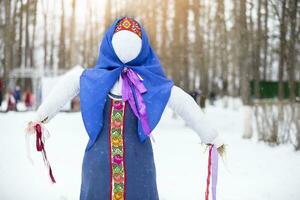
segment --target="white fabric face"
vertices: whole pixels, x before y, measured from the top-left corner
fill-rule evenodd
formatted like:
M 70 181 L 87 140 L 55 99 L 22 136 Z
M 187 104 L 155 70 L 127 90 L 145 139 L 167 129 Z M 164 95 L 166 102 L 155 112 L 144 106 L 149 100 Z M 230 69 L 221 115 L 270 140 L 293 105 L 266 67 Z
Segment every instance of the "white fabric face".
M 134 33 L 130 31 L 125 30 L 121 30 L 113 35 L 112 40 L 112 45 L 116 54 L 120 60 L 124 63 L 127 63 L 131 61 L 137 57 L 141 49 L 142 45 L 142 41 L 140 37 Z

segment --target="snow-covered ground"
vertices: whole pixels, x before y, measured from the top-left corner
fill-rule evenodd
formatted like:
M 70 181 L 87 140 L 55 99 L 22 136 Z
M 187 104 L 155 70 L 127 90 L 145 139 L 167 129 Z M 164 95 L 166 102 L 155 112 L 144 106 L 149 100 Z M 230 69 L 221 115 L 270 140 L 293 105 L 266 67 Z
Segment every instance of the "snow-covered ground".
M 47 141 L 47 151 L 58 184 L 52 185 L 43 166 L 41 156 L 36 153 L 32 154 L 36 165 L 31 165 L 26 156 L 24 129 L 25 124 L 34 117 L 34 112 L 20 113 L 10 112 L 6 114 L 0 112 L 0 200 L 74 200 L 79 199 L 81 172 L 81 164 L 86 143 L 88 139 L 83 126 L 80 113 L 60 113 L 47 125 L 52 137 Z M 225 159 L 220 161 L 218 189 L 217 194 L 219 200 L 300 200 L 300 152 L 295 152 L 291 146 L 272 147 L 252 140 L 241 140 L 243 122 L 242 109 L 233 109 L 232 106 L 228 109 L 217 106 L 207 108 L 206 113 L 208 118 L 224 138 L 227 144 L 227 153 Z M 170 110 L 166 111 L 154 134 L 155 140 L 154 147 L 157 172 L 157 181 L 161 200 L 193 200 L 204 199 L 204 195 L 207 166 L 207 152 L 197 136 L 180 118 L 174 119 Z

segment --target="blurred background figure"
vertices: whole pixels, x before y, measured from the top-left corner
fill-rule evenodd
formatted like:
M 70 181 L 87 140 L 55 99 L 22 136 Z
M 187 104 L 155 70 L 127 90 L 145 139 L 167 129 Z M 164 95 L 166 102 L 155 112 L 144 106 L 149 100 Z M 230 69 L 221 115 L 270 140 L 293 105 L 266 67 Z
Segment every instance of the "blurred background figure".
M 33 95 L 30 89 L 28 87 L 24 93 L 24 97 L 23 97 L 25 105 L 25 107 L 28 109 L 26 110 L 30 110 L 32 108 L 34 101 Z
M 8 112 L 9 111 L 17 111 L 16 102 L 15 95 L 14 97 L 14 92 L 11 90 L 10 90 L 7 95 L 7 107 L 6 111 Z
M 22 93 L 21 95 L 21 90 L 19 85 L 18 84 L 15 88 L 14 93 L 14 97 L 16 101 L 16 105 L 17 104 L 22 100 L 21 97 Z
M 197 89 L 193 90 L 189 93 L 198 104 L 199 104 L 199 97 L 201 94 L 201 90 L 195 90 Z
M 216 93 L 213 91 L 212 90 L 209 94 L 209 99 L 210 105 L 214 105 L 214 104 L 216 100 Z

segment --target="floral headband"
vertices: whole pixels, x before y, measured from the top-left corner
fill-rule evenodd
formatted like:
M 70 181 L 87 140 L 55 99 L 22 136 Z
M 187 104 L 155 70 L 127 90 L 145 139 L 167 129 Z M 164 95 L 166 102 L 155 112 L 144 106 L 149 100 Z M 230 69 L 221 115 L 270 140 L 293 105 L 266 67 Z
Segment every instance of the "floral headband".
M 130 31 L 136 34 L 141 38 L 142 38 L 141 28 L 139 24 L 135 20 L 128 17 L 125 17 L 119 21 L 114 32 L 114 33 L 118 32 L 122 30 L 125 30 Z

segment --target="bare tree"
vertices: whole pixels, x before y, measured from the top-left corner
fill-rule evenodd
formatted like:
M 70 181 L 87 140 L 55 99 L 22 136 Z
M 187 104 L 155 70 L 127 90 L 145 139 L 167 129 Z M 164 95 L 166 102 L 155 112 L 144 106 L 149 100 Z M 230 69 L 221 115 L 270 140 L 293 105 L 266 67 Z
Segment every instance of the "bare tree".
M 264 50 L 263 65 L 263 79 L 266 80 L 267 78 L 267 72 L 268 52 L 269 47 L 268 40 L 269 39 L 268 32 L 269 29 L 268 28 L 269 10 L 268 5 L 268 0 L 264 0 L 264 32 L 263 36 L 264 42 L 264 47 L 263 52 Z
M 261 12 L 262 6 L 262 0 L 257 0 L 257 31 L 255 43 L 256 45 L 254 50 L 253 48 L 254 56 L 255 54 L 254 63 L 254 70 L 253 74 L 255 86 L 254 93 L 256 98 L 260 98 L 260 84 L 259 86 L 260 79 L 260 75 L 261 57 L 261 50 L 262 32 L 262 16 Z
M 243 0 L 239 1 L 239 26 L 240 30 L 239 35 L 239 41 L 240 47 L 239 56 L 240 76 L 240 87 L 242 100 L 245 105 L 246 105 L 250 104 L 249 85 L 249 57 L 248 46 L 249 48 L 248 39 L 247 19 L 246 10 L 246 0 Z
M 25 7 L 25 46 L 24 61 L 25 67 L 27 67 L 29 66 L 30 44 L 29 26 L 30 16 L 30 7 L 32 0 L 28 0 L 26 4 L 24 5 Z
M 105 15 L 104 17 L 105 23 L 104 21 L 105 25 L 105 29 L 106 28 L 110 25 L 112 17 L 112 6 L 111 1 L 106 1 Z
M 4 83 L 7 83 L 8 81 L 8 76 L 10 69 L 12 65 L 12 46 L 11 33 L 12 29 L 11 18 L 11 1 L 9 0 L 5 0 L 4 3 L 5 8 L 5 24 L 4 43 L 4 74 L 3 72 L 4 79 Z M 6 84 L 4 84 L 4 87 L 6 87 Z
M 189 62 L 189 44 L 188 19 L 189 5 L 189 1 L 182 1 L 181 9 L 182 7 L 181 15 L 183 15 L 179 18 L 182 20 L 182 31 L 181 29 L 182 37 L 182 44 L 181 53 L 180 53 L 182 61 L 181 60 L 182 70 L 181 79 L 183 83 L 182 84 L 184 89 L 189 92 L 191 88 L 190 85 L 190 77 L 189 73 L 190 69 Z
M 43 43 L 44 53 L 44 64 L 43 62 L 44 67 L 47 67 L 48 63 L 48 17 L 49 5 L 49 1 L 42 0 L 41 2 L 42 4 L 43 12 L 44 28 L 44 36 L 43 40 L 44 39 Z
M 175 0 L 174 4 L 175 10 L 174 10 L 173 27 L 173 31 L 172 33 L 173 37 L 171 44 L 172 44 L 171 49 L 173 58 L 171 75 L 173 80 L 174 80 L 174 83 L 178 85 L 180 84 L 180 81 L 178 73 L 180 68 L 180 22 L 179 24 L 180 18 L 179 14 L 181 11 L 181 7 L 180 3 Z
M 23 20 L 24 22 L 23 18 L 24 14 L 23 9 L 24 11 L 23 7 L 24 8 L 23 4 L 23 0 L 21 0 L 19 1 L 20 5 L 19 20 L 19 32 L 18 30 L 19 34 L 18 42 L 17 59 L 18 57 L 17 62 L 17 66 L 20 67 L 22 66 L 22 60 L 23 52 L 22 54 L 23 48 L 22 49 L 23 39 Z
M 221 95 L 227 95 L 228 93 L 228 70 L 229 66 L 228 59 L 228 52 L 227 50 L 228 46 L 227 29 L 225 19 L 225 9 L 224 0 L 219 0 L 217 3 L 217 8 L 215 18 L 216 23 L 215 32 L 215 40 L 216 40 L 218 44 L 218 48 L 216 50 L 216 54 L 218 57 L 218 70 L 220 71 L 222 80 L 222 86 Z
M 75 49 L 76 43 L 75 44 L 76 27 L 76 0 L 73 0 L 72 3 L 72 12 L 70 25 L 70 29 L 69 42 L 70 40 L 69 49 L 69 53 L 68 58 L 69 64 L 68 62 L 69 67 L 73 67 L 74 66 L 76 62 L 75 57 L 76 59 L 75 53 L 76 53 Z
M 284 75 L 286 51 L 286 35 L 287 31 L 286 20 L 286 0 L 282 0 L 281 7 L 280 26 L 280 40 L 279 59 L 279 71 L 278 75 L 279 85 L 279 92 L 278 96 L 280 100 L 283 100 L 284 96 L 284 79 L 283 81 Z
M 36 34 L 37 18 L 37 8 L 38 0 L 34 0 L 33 3 L 33 11 L 32 9 L 33 17 L 32 27 L 33 27 L 31 38 L 30 53 L 30 66 L 34 68 L 35 66 L 34 52 L 35 48 Z
M 52 29 L 51 36 L 50 51 L 49 64 L 51 69 L 56 69 L 55 66 L 55 51 L 56 45 L 55 47 L 56 35 L 56 30 L 55 26 L 56 22 L 55 23 L 56 19 L 54 12 L 53 12 L 51 17 L 52 19 L 51 24 L 52 28 L 51 31 Z M 55 4 L 54 4 L 52 9 L 56 10 Z
M 169 44 L 169 34 L 167 25 L 168 19 L 168 13 L 167 11 L 169 7 L 168 1 L 166 0 L 161 2 L 162 17 L 161 22 L 161 45 L 158 52 L 159 52 L 161 60 L 167 71 L 167 73 L 170 73 L 169 67 L 170 68 L 169 64 L 170 60 L 169 59 L 170 55 L 168 50 Z
M 65 52 L 66 54 L 65 41 L 65 13 L 64 4 L 64 0 L 61 0 L 61 9 L 62 9 L 60 29 L 60 37 L 59 42 L 60 40 L 59 47 L 59 52 L 58 59 L 59 57 L 59 62 L 58 66 L 61 68 L 65 68 L 66 66 L 66 57 Z
M 296 94 L 295 79 L 295 73 L 296 55 L 296 51 L 295 47 L 297 42 L 296 32 L 297 18 L 298 0 L 289 0 L 289 15 L 290 35 L 289 39 L 288 48 L 287 70 L 289 79 L 289 85 L 290 99 L 291 101 L 295 101 Z

